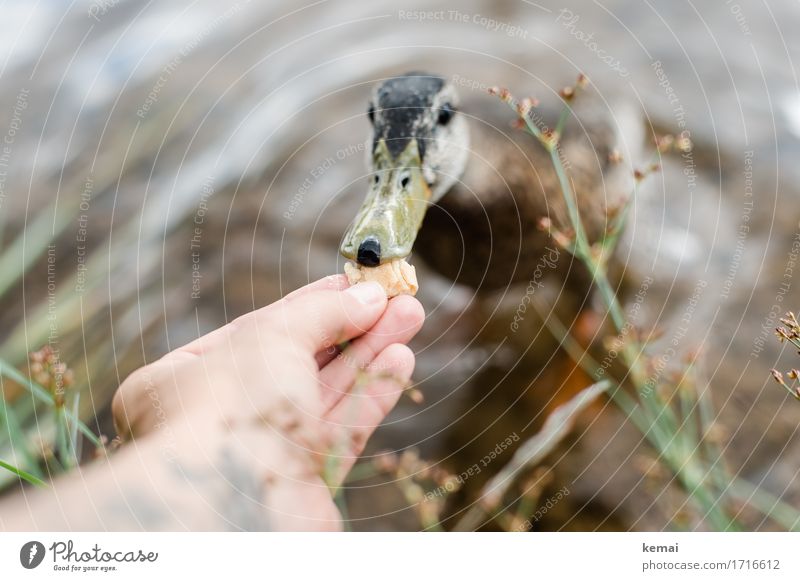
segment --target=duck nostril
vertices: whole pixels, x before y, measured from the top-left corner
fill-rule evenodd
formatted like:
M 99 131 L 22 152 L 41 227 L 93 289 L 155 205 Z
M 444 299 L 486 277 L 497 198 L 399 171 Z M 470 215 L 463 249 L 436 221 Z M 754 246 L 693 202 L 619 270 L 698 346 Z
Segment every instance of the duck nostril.
M 357 253 L 357 261 L 361 266 L 374 267 L 380 265 L 381 251 L 381 246 L 379 240 L 373 236 L 369 236 L 359 245 Z

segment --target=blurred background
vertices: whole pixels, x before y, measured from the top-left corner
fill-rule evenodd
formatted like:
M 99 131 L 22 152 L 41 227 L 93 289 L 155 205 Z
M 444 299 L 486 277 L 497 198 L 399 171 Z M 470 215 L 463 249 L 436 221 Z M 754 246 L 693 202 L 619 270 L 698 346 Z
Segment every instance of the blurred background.
M 486 88 L 496 85 L 551 101 L 582 72 L 605 105 L 633 111 L 640 127 L 628 137 L 631 152 L 646 148 L 654 132 L 689 133 L 694 146 L 691 157 L 670 157 L 637 197 L 619 257 L 634 292 L 650 276 L 637 325 L 662 328 L 665 340 L 651 347 L 669 369 L 698 348 L 716 409 L 715 434 L 730 471 L 797 507 L 800 406 L 770 378 L 770 369 L 797 366 L 796 354 L 773 338 L 780 315 L 800 306 L 800 166 L 800 91 L 794 59 L 800 54 L 798 2 L 582 1 L 525 0 L 248 2 L 104 0 L 6 0 L 0 27 L 0 358 L 29 376 L 28 353 L 49 344 L 74 373 L 70 391 L 81 395 L 76 411 L 94 433 L 114 437 L 109 411 L 112 394 L 130 371 L 254 308 L 265 305 L 309 281 L 344 269 L 337 244 L 366 192 L 367 103 L 372 86 L 385 77 L 415 69 L 435 72 L 452 81 L 463 95 L 489 99 Z M 535 434 L 570 383 L 590 383 L 550 359 L 557 347 L 531 319 L 524 332 L 510 334 L 507 329 L 526 286 L 484 294 L 454 285 L 417 262 L 421 299 L 429 318 L 412 346 L 419 359 L 414 379 L 424 403 L 404 399 L 370 444 L 368 456 L 383 450 L 409 454 L 455 475 L 469 468 L 513 433 L 524 440 Z M 541 462 L 542 501 L 565 489 L 569 492 L 533 524 L 536 530 L 701 529 L 705 526 L 623 413 L 601 401 L 580 417 L 571 433 Z M 417 503 L 396 475 L 369 474 L 346 490 L 349 525 L 356 530 L 419 530 Z M 509 452 L 466 481 L 442 511 L 449 529 L 482 484 L 510 458 Z M 42 432 L 37 407 L 16 396 L 8 377 L 3 391 L 32 442 Z M 757 530 L 775 528 L 768 519 L 752 516 L 747 525 Z

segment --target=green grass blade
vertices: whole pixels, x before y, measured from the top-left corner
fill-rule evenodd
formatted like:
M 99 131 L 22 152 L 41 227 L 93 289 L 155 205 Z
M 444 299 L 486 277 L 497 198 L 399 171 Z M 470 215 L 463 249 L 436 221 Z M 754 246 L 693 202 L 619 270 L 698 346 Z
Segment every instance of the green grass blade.
M 69 440 L 69 442 L 75 464 L 79 463 L 81 449 L 81 441 L 79 438 L 78 423 L 69 419 L 69 417 L 65 415 L 65 419 L 67 420 L 67 433 Z M 71 416 L 75 418 L 79 417 L 79 411 L 80 393 L 76 393 L 73 402 Z
M 63 470 L 67 471 L 72 467 L 69 446 L 65 416 L 65 411 L 63 407 L 55 406 L 54 411 L 55 439 L 55 449 L 57 454 L 58 462 Z
M 23 456 L 27 469 L 32 472 L 38 477 L 44 477 L 38 466 L 38 460 L 30 451 L 28 447 L 28 439 L 18 422 L 16 417 L 12 410 L 6 404 L 4 392 L 2 388 L 2 377 L 0 377 L 0 425 L 4 424 L 10 440 L 11 448 L 14 453 L 19 452 Z
M 37 477 L 23 470 L 17 468 L 12 465 L 0 460 L 0 467 L 7 470 L 16 475 L 20 478 L 34 485 L 39 486 L 46 487 L 47 485 L 44 481 Z
M 0 375 L 8 378 L 19 384 L 26 389 L 41 401 L 50 405 L 55 405 L 53 396 L 43 387 L 27 378 L 14 367 L 0 359 Z M 93 444 L 97 447 L 101 447 L 102 445 L 98 437 L 75 415 L 71 412 L 65 412 L 70 420 L 76 423 L 78 430 Z
M 742 478 L 735 477 L 730 482 L 727 492 L 730 496 L 746 504 L 789 531 L 795 532 L 800 531 L 800 511 L 764 489 L 753 484 Z

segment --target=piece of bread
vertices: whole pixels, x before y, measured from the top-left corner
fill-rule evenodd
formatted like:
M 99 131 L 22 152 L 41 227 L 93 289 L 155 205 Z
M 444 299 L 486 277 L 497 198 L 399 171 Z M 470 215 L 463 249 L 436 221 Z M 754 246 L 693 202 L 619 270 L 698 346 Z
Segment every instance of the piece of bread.
M 418 289 L 415 268 L 403 259 L 398 259 L 387 262 L 376 267 L 366 267 L 350 262 L 345 263 L 344 269 L 348 280 L 351 285 L 361 282 L 376 281 L 384 288 L 388 298 L 403 294 L 415 295 Z

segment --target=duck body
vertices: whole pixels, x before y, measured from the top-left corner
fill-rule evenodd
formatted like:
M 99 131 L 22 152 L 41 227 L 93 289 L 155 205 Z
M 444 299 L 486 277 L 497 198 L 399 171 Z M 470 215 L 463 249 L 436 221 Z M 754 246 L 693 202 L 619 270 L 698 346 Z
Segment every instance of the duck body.
M 513 284 L 545 277 L 567 282 L 574 291 L 586 289 L 589 275 L 581 264 L 557 245 L 548 232 L 541 227 L 542 219 L 549 218 L 555 228 L 566 231 L 571 229 L 565 201 L 550 155 L 534 136 L 510 127 L 509 109 L 488 96 L 484 100 L 476 99 L 462 108 L 470 126 L 471 147 L 463 176 L 438 202 L 428 209 L 414 247 L 415 252 L 432 268 L 449 279 L 482 291 L 493 291 Z M 590 242 L 600 239 L 608 227 L 608 208 L 618 208 L 630 186 L 629 169 L 610 159 L 618 144 L 618 133 L 608 121 L 585 107 L 573 110 L 575 115 L 567 124 L 560 146 L 561 156 L 577 197 L 580 216 Z M 560 111 L 536 110 L 534 114 L 542 127 L 554 127 Z

